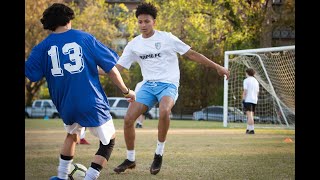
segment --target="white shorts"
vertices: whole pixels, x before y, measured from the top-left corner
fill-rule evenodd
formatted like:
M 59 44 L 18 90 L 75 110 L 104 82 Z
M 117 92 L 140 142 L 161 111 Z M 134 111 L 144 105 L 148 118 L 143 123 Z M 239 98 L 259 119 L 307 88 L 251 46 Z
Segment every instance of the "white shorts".
M 93 135 L 96 137 L 98 137 L 100 141 L 101 141 L 103 145 L 108 145 L 110 141 L 110 140 L 115 133 L 115 128 L 113 122 L 113 120 L 111 119 L 102 125 L 97 127 L 87 127 L 87 128 L 91 133 Z M 81 132 L 82 129 L 83 131 L 85 127 L 83 127 L 77 123 L 73 123 L 75 124 L 69 125 L 64 124 L 64 127 L 66 131 L 70 134 L 77 134 L 80 138 Z

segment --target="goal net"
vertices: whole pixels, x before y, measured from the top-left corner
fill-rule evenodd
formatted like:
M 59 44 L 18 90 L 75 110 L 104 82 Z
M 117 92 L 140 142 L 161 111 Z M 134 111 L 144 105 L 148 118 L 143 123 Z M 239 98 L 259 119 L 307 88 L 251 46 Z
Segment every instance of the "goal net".
M 242 103 L 243 81 L 246 78 L 245 73 L 246 68 L 253 68 L 256 72 L 255 77 L 259 83 L 259 90 L 258 101 L 254 116 L 255 126 L 259 126 L 263 127 L 268 126 L 276 127 L 281 126 L 295 129 L 295 46 L 281 46 L 283 47 L 264 48 L 233 51 L 225 51 L 225 67 L 229 68 L 230 74 L 229 80 L 224 80 L 224 114 L 223 123 L 224 127 L 231 126 L 244 126 L 246 123 L 246 118 L 243 118 L 245 114 Z M 232 112 L 229 112 L 230 107 L 241 110 L 241 112 L 237 115 L 242 118 L 238 118 L 234 115 L 230 118 Z

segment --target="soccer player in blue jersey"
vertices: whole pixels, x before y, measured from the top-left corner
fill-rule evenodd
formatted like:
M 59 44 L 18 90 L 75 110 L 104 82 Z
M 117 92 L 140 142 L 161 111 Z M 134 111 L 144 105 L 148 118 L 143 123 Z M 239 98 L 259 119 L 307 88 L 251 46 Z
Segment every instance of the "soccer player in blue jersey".
M 124 136 L 127 149 L 127 158 L 118 166 L 113 170 L 117 173 L 123 172 L 127 169 L 131 169 L 136 166 L 135 157 L 135 133 L 134 122 L 141 114 L 152 108 L 155 104 L 159 103 L 159 110 L 158 135 L 156 148 L 153 161 L 150 167 L 150 173 L 156 175 L 161 169 L 167 135 L 170 123 L 170 113 L 178 97 L 178 93 L 180 74 L 179 63 L 177 54 L 183 55 L 195 62 L 203 64 L 217 71 L 218 75 L 225 76 L 228 80 L 230 72 L 224 67 L 214 62 L 203 55 L 191 49 L 191 47 L 169 32 L 160 31 L 154 29 L 157 13 L 156 7 L 150 3 L 142 3 L 137 8 L 135 14 L 137 18 L 137 22 L 141 34 L 132 39 L 126 46 L 116 66 L 120 70 L 124 69 L 129 69 L 134 62 L 137 62 L 141 68 L 143 79 L 141 87 L 137 93 L 137 97 L 136 101 L 132 102 L 127 111 L 124 121 Z
M 91 34 L 71 28 L 71 20 L 75 18 L 74 10 L 61 3 L 54 3 L 44 11 L 41 20 L 44 30 L 50 30 L 50 34 L 41 42 L 33 48 L 25 64 L 25 76 L 32 82 L 38 81 L 45 77 L 47 82 L 51 98 L 53 102 L 56 106 L 64 123 L 67 134 L 61 149 L 57 176 L 50 177 L 53 180 L 68 179 L 68 172 L 74 156 L 76 144 L 82 127 L 86 127 L 95 136 L 99 139 L 99 148 L 95 154 L 92 162 L 86 173 L 85 180 L 93 180 L 98 178 L 102 169 L 109 159 L 115 143 L 115 129 L 112 118 L 109 111 L 109 105 L 107 97 L 99 81 L 99 74 L 100 68 L 107 73 L 113 82 L 123 93 L 130 103 L 135 101 L 135 92 L 131 90 L 125 85 L 121 76 L 115 65 L 119 57 L 114 51 L 104 45 Z

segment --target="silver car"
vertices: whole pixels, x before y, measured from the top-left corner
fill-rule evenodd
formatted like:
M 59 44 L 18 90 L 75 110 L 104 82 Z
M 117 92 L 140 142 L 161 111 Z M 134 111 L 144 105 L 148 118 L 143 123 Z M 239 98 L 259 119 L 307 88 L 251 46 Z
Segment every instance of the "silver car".
M 193 119 L 196 120 L 206 120 L 219 121 L 223 121 L 223 106 L 209 106 L 207 107 L 202 109 L 202 110 L 194 112 L 193 115 Z M 228 110 L 228 115 L 227 120 L 230 122 L 246 122 L 247 120 L 247 118 L 245 114 L 239 109 L 235 107 L 229 107 Z M 255 117 L 256 120 L 259 117 Z

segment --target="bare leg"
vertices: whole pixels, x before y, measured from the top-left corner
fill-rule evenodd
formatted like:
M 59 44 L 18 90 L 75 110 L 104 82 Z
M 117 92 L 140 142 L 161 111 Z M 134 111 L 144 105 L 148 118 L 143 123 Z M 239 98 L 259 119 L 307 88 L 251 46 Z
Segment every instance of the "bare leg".
M 159 114 L 158 129 L 158 138 L 157 147 L 155 152 L 154 159 L 152 163 L 150 169 L 150 173 L 154 175 L 155 175 L 160 171 L 162 163 L 162 159 L 164 147 L 164 144 L 166 140 L 166 136 L 169 128 L 170 122 L 170 116 L 171 110 L 174 104 L 174 100 L 171 97 L 167 96 L 163 96 L 161 100 L 159 106 L 160 116 Z
M 80 141 L 79 140 L 79 136 L 78 138 L 77 134 L 70 134 L 68 133 L 65 140 L 61 150 L 61 154 L 65 156 L 74 156 L 75 152 L 76 142 Z
M 160 142 L 164 142 L 166 140 L 166 136 L 169 128 L 170 122 L 170 116 L 171 110 L 174 105 L 174 101 L 171 97 L 167 96 L 163 96 L 161 100 L 159 106 L 160 115 L 159 113 L 158 131 L 158 139 Z
M 141 114 L 147 110 L 147 107 L 144 105 L 140 103 L 136 102 L 132 102 L 129 106 L 125 117 L 124 118 L 124 136 L 126 144 L 127 150 L 134 150 L 135 134 L 134 122 Z
M 246 112 L 247 116 L 247 121 L 248 125 L 254 125 L 253 112 L 252 111 L 248 111 Z

